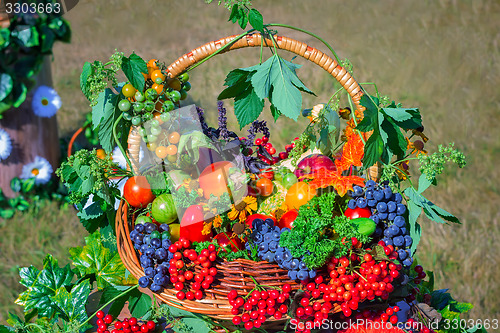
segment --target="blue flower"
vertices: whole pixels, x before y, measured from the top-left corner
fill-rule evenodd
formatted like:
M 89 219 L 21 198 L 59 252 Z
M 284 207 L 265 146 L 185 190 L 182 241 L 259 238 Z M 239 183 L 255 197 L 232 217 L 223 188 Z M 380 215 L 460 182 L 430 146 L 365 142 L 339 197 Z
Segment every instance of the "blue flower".
M 50 87 L 42 85 L 38 87 L 33 96 L 32 103 L 32 107 L 33 111 L 37 116 L 41 117 L 45 117 L 49 118 L 55 115 L 61 106 L 62 104 L 60 97 L 54 89 Z

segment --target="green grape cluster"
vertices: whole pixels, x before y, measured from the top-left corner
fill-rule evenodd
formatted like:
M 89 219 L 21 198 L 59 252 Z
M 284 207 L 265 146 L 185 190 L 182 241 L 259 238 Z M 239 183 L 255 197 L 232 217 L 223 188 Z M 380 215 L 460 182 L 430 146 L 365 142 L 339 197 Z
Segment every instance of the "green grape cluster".
M 420 154 L 418 158 L 420 165 L 420 171 L 430 180 L 434 179 L 438 175 L 444 171 L 444 167 L 447 162 L 454 162 L 461 168 L 465 167 L 466 163 L 466 159 L 464 154 L 462 152 L 455 148 L 454 143 L 451 143 L 447 146 L 439 145 L 438 152 L 434 152 L 433 154 L 427 155 Z

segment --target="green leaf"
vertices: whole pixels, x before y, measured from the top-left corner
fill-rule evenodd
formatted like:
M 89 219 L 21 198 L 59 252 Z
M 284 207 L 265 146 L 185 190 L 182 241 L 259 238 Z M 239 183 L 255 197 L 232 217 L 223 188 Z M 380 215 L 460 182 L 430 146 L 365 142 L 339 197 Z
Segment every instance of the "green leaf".
M 455 312 L 462 313 L 460 314 L 465 313 L 469 311 L 473 308 L 473 305 L 470 303 L 465 303 L 458 302 L 450 304 L 450 310 Z
M 5 73 L 0 73 L 0 101 L 5 99 L 10 93 L 12 90 L 13 86 L 13 82 L 12 78 L 9 74 Z
M 22 183 L 20 179 L 17 177 L 15 177 L 11 180 L 10 185 L 10 186 L 13 192 L 20 192 L 22 187 Z
M 100 233 L 98 231 L 85 238 L 86 245 L 83 247 L 74 247 L 69 249 L 70 257 L 76 269 L 83 275 L 95 273 L 98 289 L 102 289 L 109 285 L 125 285 L 135 283 L 135 278 L 131 277 L 128 279 L 125 278 L 125 268 L 117 252 L 112 252 L 107 248 L 103 246 Z
M 443 289 L 439 290 L 434 290 L 431 294 L 431 306 L 439 311 L 445 308 L 450 302 L 454 301 L 451 295 L 447 292 L 449 290 L 447 289 Z
M 302 66 L 287 61 L 275 54 L 262 64 L 252 67 L 252 69 L 257 69 L 256 73 L 252 76 L 251 81 L 255 92 L 260 99 L 268 98 L 280 113 L 292 119 L 296 120 L 301 113 L 302 103 L 302 96 L 300 91 L 304 91 L 313 94 L 309 89 L 307 89 L 297 76 L 296 70 Z
M 143 316 L 151 309 L 152 305 L 152 300 L 150 296 L 146 294 L 140 293 L 140 295 L 135 295 L 135 294 L 130 296 L 129 301 L 128 307 L 133 317 L 139 318 Z
M 407 202 L 409 214 L 410 233 L 410 237 L 413 239 L 412 244 L 410 250 L 412 256 L 415 252 L 421 237 L 421 228 L 417 221 L 417 220 L 420 215 L 422 211 L 421 207 L 416 204 L 411 200 Z
M 394 120 L 399 122 L 403 122 L 405 121 L 413 118 L 413 116 L 409 111 L 411 110 L 418 113 L 418 109 L 414 108 L 413 109 L 397 108 L 393 108 L 387 107 L 389 108 L 382 108 L 383 112 Z
M 40 317 L 50 317 L 55 314 L 54 303 L 51 299 L 59 288 L 71 286 L 74 274 L 69 265 L 59 269 L 58 261 L 49 254 L 45 258 L 43 262 L 43 267 L 41 271 L 33 266 L 21 268 L 19 273 L 21 278 L 20 283 L 28 289 L 21 293 L 15 303 L 24 307 L 25 312 L 29 311 L 36 308 Z
M 374 132 L 369 138 L 366 143 L 364 151 L 364 155 L 362 161 L 363 167 L 367 168 L 377 163 L 381 156 L 384 150 L 384 143 L 380 135 L 379 135 Z
M 238 9 L 240 13 L 239 14 L 238 23 L 242 29 L 246 29 L 246 27 L 248 23 L 248 17 L 246 12 L 243 8 L 239 7 L 239 9 Z
M 0 325 L 0 333 L 6 333 L 17 332 L 15 331 L 17 330 L 12 327 L 7 326 L 3 325 Z
M 70 293 L 64 286 L 57 289 L 55 293 L 51 298 L 62 318 L 67 321 L 73 321 L 84 322 L 88 317 L 86 311 L 85 305 L 91 290 L 89 280 L 86 280 L 73 286 Z
M 226 77 L 224 85 L 228 87 L 221 92 L 217 98 L 217 99 L 221 100 L 230 98 L 234 98 L 240 95 L 244 91 L 252 86 L 250 80 L 255 71 L 249 71 L 242 69 L 235 69 L 230 72 Z
M 238 21 L 240 13 L 239 9 L 239 5 L 238 4 L 234 4 L 232 7 L 230 15 L 228 21 L 233 21 L 231 22 L 235 23 Z
M 396 155 L 399 159 L 403 158 L 406 151 L 407 143 L 403 134 L 398 126 L 390 119 L 385 118 L 380 127 L 381 133 L 383 132 L 387 135 L 389 139 L 387 140 L 386 145 L 392 153 L 392 154 Z M 390 160 L 386 161 L 390 163 Z
M 88 99 L 90 95 L 89 90 L 88 83 L 88 79 L 92 73 L 92 67 L 89 61 L 84 63 L 80 77 L 80 86 L 81 90 Z
M 13 31 L 11 35 L 19 40 L 19 44 L 23 47 L 28 48 L 36 46 L 40 45 L 39 44 L 39 35 L 37 30 L 36 27 L 30 27 L 26 25 L 19 25 L 21 26 L 17 26 L 15 30 Z
M 118 296 L 131 287 L 128 286 L 109 286 L 104 288 L 100 299 L 99 304 L 106 304 L 114 298 Z M 120 297 L 119 297 L 114 301 L 112 302 L 110 307 L 107 313 L 116 318 L 120 313 L 128 299 L 130 295 L 126 294 Z
M 373 122 L 374 119 L 377 119 L 379 100 L 379 99 L 373 96 L 369 96 L 368 94 L 364 94 L 361 98 L 359 103 L 367 109 L 364 111 L 364 115 L 365 119 L 367 117 L 373 121 L 371 122 L 375 124 L 377 122 Z
M 120 95 L 115 95 L 111 89 L 107 88 L 99 94 L 97 105 L 92 108 L 92 118 L 93 128 L 95 129 L 99 126 L 98 135 L 101 145 L 106 152 L 111 152 L 115 146 L 115 144 L 112 133 L 114 123 L 121 113 L 117 107 L 117 105 L 120 99 Z M 120 83 L 116 89 L 116 90 L 120 91 L 124 84 L 125 83 Z
M 184 325 L 188 326 L 189 331 L 194 332 L 206 333 L 213 332 L 211 325 L 202 315 L 197 314 L 186 311 L 169 306 L 163 305 L 168 307 L 170 315 L 174 318 L 179 319 L 178 321 L 174 322 L 174 329 L 177 330 L 181 328 L 180 325 L 185 326 Z
M 263 34 L 264 34 L 263 18 L 262 14 L 255 9 L 252 8 L 249 12 L 248 17 L 250 25 L 255 29 Z
M 35 184 L 36 178 L 32 177 L 33 178 L 29 178 L 22 181 L 21 189 L 22 193 L 26 193 L 30 192 L 33 188 Z
M 50 28 L 46 26 L 42 26 L 41 30 L 41 53 L 48 54 L 46 53 L 51 53 L 54 42 L 56 38 L 55 34 Z
M 245 90 L 245 91 L 235 98 L 234 106 L 235 110 L 234 111 L 239 124 L 241 129 L 256 120 L 262 112 L 264 105 L 264 101 L 258 97 L 254 90 L 250 87 Z
M 122 63 L 121 68 L 127 78 L 130 82 L 137 90 L 142 91 L 144 88 L 145 79 L 142 73 L 148 74 L 147 64 L 143 59 L 134 53 L 132 53 L 128 58 L 124 56 L 122 58 Z
M 13 98 L 14 102 L 12 103 L 13 107 L 17 108 L 25 101 L 27 94 L 28 89 L 24 83 L 20 83 L 16 85 L 15 85 L 13 89 Z
M 2 217 L 4 219 L 9 219 L 13 217 L 15 213 L 15 209 L 9 208 L 4 208 L 0 209 L 0 217 Z
M 430 185 L 436 185 L 436 181 L 435 177 L 432 181 L 428 179 L 426 175 L 425 174 L 421 174 L 419 178 L 418 191 L 419 194 L 423 193 Z
M 374 126 L 370 117 L 364 117 L 361 122 L 359 122 L 356 128 L 358 130 L 362 132 L 368 132 L 374 129 Z

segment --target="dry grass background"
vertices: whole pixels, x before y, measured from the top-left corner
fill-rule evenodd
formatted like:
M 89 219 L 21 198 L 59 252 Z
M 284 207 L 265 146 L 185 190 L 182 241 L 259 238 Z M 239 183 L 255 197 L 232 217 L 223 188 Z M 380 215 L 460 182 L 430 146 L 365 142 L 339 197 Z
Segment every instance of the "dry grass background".
M 333 45 L 341 58 L 349 58 L 354 65 L 354 73 L 359 82 L 376 82 L 380 91 L 407 106 L 418 106 L 422 113 L 427 134 L 431 139 L 426 148 L 432 152 L 438 144 L 452 141 L 468 155 L 468 167 L 462 170 L 448 168 L 447 173 L 439 178 L 440 186 L 428 192 L 430 199 L 458 216 L 463 224 L 459 226 L 437 225 L 428 221 L 423 222 L 424 237 L 417 257 L 426 268 L 435 272 L 438 287 L 450 288 L 456 299 L 476 304 L 468 318 L 481 319 L 500 319 L 499 285 L 500 267 L 499 257 L 500 249 L 499 213 L 500 191 L 500 97 L 500 2 L 493 0 L 352 1 L 256 0 L 253 5 L 263 13 L 265 21 L 291 24 L 317 33 Z M 226 23 L 228 12 L 215 4 L 207 5 L 200 0 L 170 1 L 82 0 L 67 16 L 73 27 L 73 42 L 69 45 L 57 44 L 54 51 L 53 73 L 55 86 L 64 101 L 58 118 L 61 136 L 68 136 L 80 125 L 89 108 L 79 89 L 79 73 L 84 62 L 93 59 L 105 60 L 117 49 L 128 54 L 134 50 L 145 59 L 156 58 L 168 63 L 188 51 L 208 41 L 240 32 L 237 26 Z M 82 244 L 84 232 L 72 210 L 58 211 L 51 204 L 37 216 L 20 216 L 0 224 L 0 323 L 8 311 L 20 311 L 12 303 L 21 288 L 17 283 L 17 267 L 32 264 L 40 265 L 45 252 L 50 252 L 66 263 L 67 247 Z M 202 106 L 209 112 L 216 110 L 216 96 L 221 90 L 224 77 L 231 68 L 254 65 L 258 59 L 257 51 L 242 50 L 224 55 L 193 71 L 191 75 L 193 101 Z M 319 97 L 305 99 L 305 107 L 317 102 L 325 102 L 332 92 L 332 81 L 326 73 L 309 63 L 296 59 L 305 65 L 299 72 L 299 76 Z M 273 127 L 276 133 L 273 142 L 280 148 L 304 126 L 281 119 Z M 310 37 L 291 31 L 279 30 L 283 34 L 325 49 Z

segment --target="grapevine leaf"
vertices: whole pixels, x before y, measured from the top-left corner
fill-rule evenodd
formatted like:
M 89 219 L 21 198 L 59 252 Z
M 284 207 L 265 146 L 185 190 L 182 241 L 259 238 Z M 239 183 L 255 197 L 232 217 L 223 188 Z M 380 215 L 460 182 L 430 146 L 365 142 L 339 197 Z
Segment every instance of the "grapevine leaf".
M 151 309 L 152 305 L 152 300 L 150 296 L 146 294 L 142 293 L 138 292 L 140 293 L 133 293 L 129 298 L 129 302 L 128 307 L 133 317 L 139 318 L 143 316 Z
M 59 288 L 70 286 L 74 275 L 69 265 L 59 269 L 58 261 L 49 254 L 43 261 L 43 267 L 41 271 L 33 266 L 21 268 L 20 273 L 21 278 L 20 283 L 28 289 L 20 294 L 15 303 L 24 307 L 25 312 L 36 308 L 40 317 L 50 317 L 55 314 L 54 303 L 51 298 Z
M 385 118 L 382 123 L 380 127 L 381 132 L 385 133 L 389 139 L 385 143 L 386 146 L 388 146 L 389 150 L 400 159 L 404 156 L 406 149 L 407 144 L 404 136 L 399 127 L 389 118 Z
M 12 90 L 13 86 L 13 82 L 12 78 L 9 74 L 5 73 L 0 73 L 0 101 L 5 99 L 10 93 Z
M 133 52 L 128 58 L 124 56 L 122 58 L 122 63 L 121 68 L 127 78 L 130 82 L 137 90 L 142 91 L 144 87 L 145 81 L 145 77 L 142 75 L 148 73 L 147 65 L 145 61 L 140 57 Z
M 251 77 L 255 71 L 249 71 L 242 69 L 235 69 L 230 72 L 226 77 L 224 85 L 228 87 L 219 94 L 218 99 L 221 100 L 229 98 L 233 98 L 236 97 L 245 90 L 251 85 L 250 81 Z
M 359 135 L 351 135 L 348 140 L 344 146 L 342 152 L 343 150 L 342 156 L 340 160 L 335 160 L 335 163 L 339 172 L 347 170 L 352 166 L 362 166 L 362 160 L 364 152 L 363 147 L 364 149 L 364 144 Z
M 408 111 L 418 112 L 418 109 L 414 108 L 413 109 L 397 108 L 387 107 L 389 108 L 382 108 L 383 112 L 388 116 L 394 120 L 399 122 L 403 122 L 407 120 L 411 119 L 415 116 L 413 114 Z
M 262 111 L 264 106 L 264 101 L 260 98 L 257 95 L 251 86 L 250 86 L 237 97 L 235 99 L 234 106 L 235 110 L 234 111 L 239 124 L 241 129 L 254 121 L 258 118 Z
M 12 32 L 12 36 L 16 37 L 19 41 L 19 44 L 23 47 L 28 48 L 36 46 L 40 45 L 39 44 L 39 35 L 36 27 L 30 27 L 26 25 L 21 25 L 16 27 L 16 29 Z
M 450 304 L 450 310 L 455 312 L 464 313 L 468 312 L 469 311 L 473 308 L 473 305 L 470 303 L 461 302 L 458 302 Z
M 367 168 L 377 163 L 381 156 L 384 151 L 384 143 L 380 135 L 374 131 L 366 143 L 364 151 L 364 155 L 362 161 L 363 167 Z
M 246 12 L 243 8 L 239 7 L 239 9 L 238 9 L 240 13 L 239 14 L 238 23 L 242 29 L 246 29 L 246 27 L 248 23 L 248 16 Z
M 230 15 L 228 21 L 232 21 L 232 23 L 236 23 L 238 20 L 240 16 L 239 6 L 238 4 L 234 4 L 232 7 Z
M 256 9 L 252 8 L 249 12 L 248 17 L 250 25 L 255 29 L 263 34 L 264 34 L 263 18 L 262 14 L 258 11 Z
M 86 302 L 91 290 L 89 279 L 73 286 L 70 293 L 63 285 L 55 291 L 55 295 L 50 298 L 56 306 L 58 311 L 63 319 L 67 321 L 76 321 L 83 322 L 88 318 L 85 307 Z
M 432 181 L 428 179 L 426 175 L 422 174 L 419 178 L 418 191 L 416 191 L 420 194 L 424 192 L 430 185 L 436 185 L 436 180 L 434 177 Z
M 88 84 L 88 79 L 92 73 L 92 67 L 90 63 L 91 62 L 85 62 L 84 66 L 83 64 L 82 72 L 80 76 L 80 87 L 85 97 L 89 98 L 90 94 Z
M 196 332 L 207 333 L 212 331 L 211 326 L 206 320 L 204 320 L 203 316 L 198 314 L 193 313 L 183 310 L 168 306 L 169 312 L 172 317 L 177 318 L 181 320 L 183 324 L 187 325 L 192 332 Z M 174 328 L 178 328 L 175 326 L 180 324 L 178 323 L 174 323 Z
M 71 259 L 76 269 L 83 275 L 94 273 L 96 276 L 98 290 L 110 285 L 125 285 L 136 282 L 134 278 L 126 279 L 125 277 L 125 268 L 117 252 L 112 252 L 107 248 L 103 246 L 100 233 L 98 231 L 85 238 L 86 245 L 83 247 L 74 247 L 69 249 Z
M 100 299 L 99 304 L 104 304 L 110 301 L 114 298 L 118 296 L 130 288 L 129 286 L 108 286 L 104 288 Z M 129 296 L 127 293 L 113 301 L 108 311 L 108 315 L 109 314 L 116 318 L 119 315 L 125 304 L 128 300 Z
M 442 289 L 440 290 L 436 290 L 432 291 L 431 296 L 431 306 L 439 311 L 445 308 L 449 303 L 453 301 L 453 300 L 452 296 L 448 293 L 448 289 Z
M 3 325 L 0 325 L 0 333 L 6 333 L 17 332 L 15 331 L 17 330 L 12 327 L 7 326 Z

